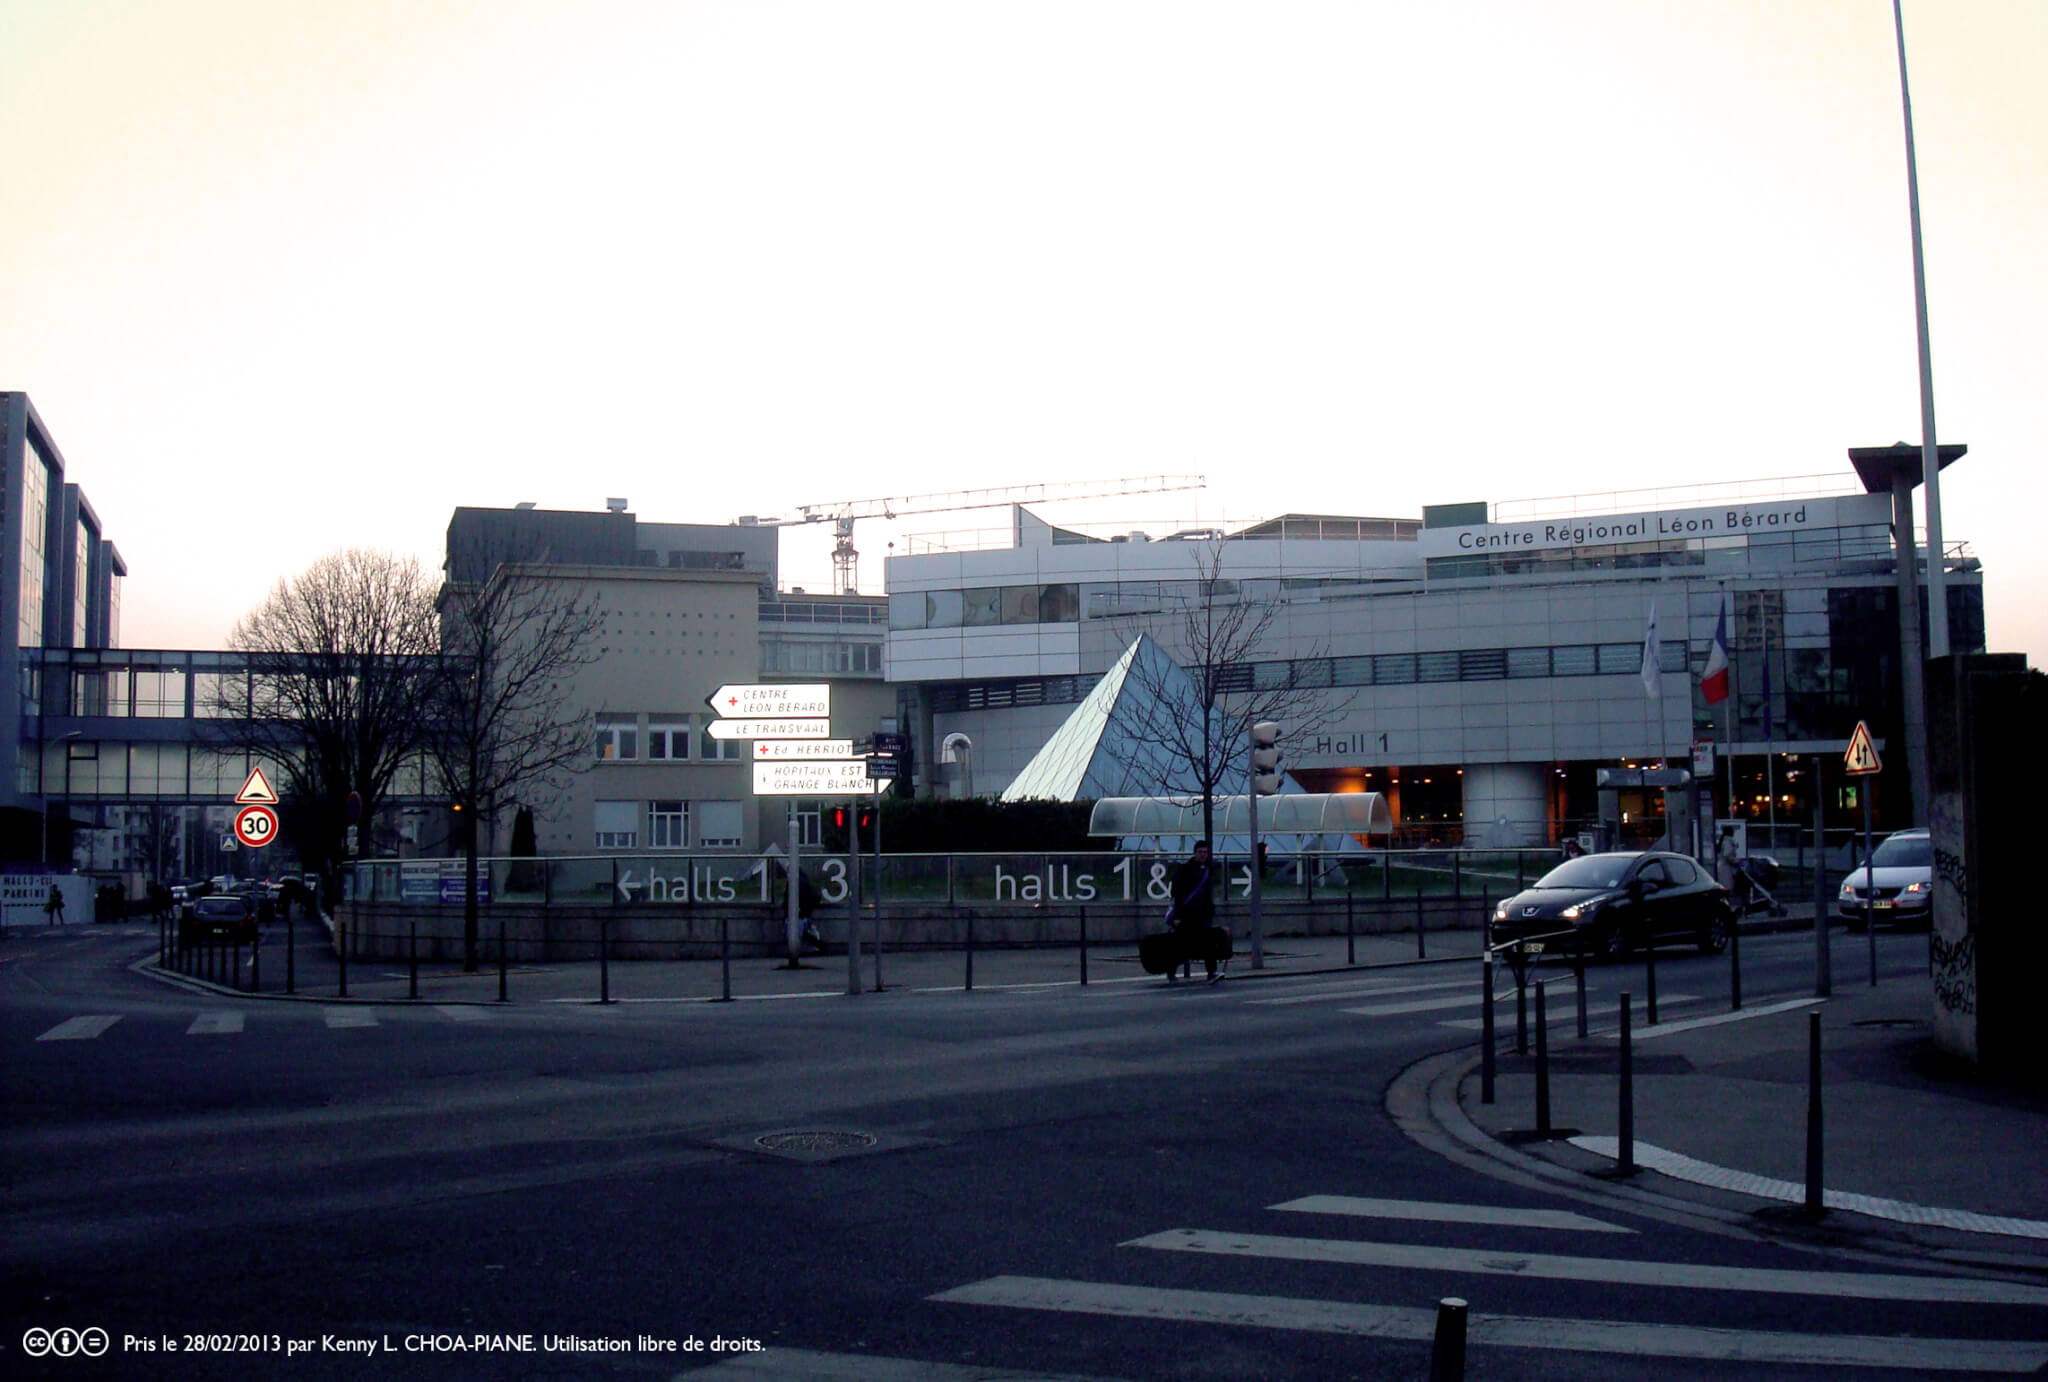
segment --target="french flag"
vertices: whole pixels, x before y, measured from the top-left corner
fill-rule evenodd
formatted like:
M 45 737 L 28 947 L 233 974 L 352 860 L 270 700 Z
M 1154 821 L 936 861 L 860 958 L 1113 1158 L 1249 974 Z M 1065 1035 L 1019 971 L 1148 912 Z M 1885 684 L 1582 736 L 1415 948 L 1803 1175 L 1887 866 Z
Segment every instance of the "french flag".
M 1709 655 L 1702 678 L 1702 691 L 1705 702 L 1710 705 L 1719 703 L 1728 697 L 1730 688 L 1727 642 L 1727 595 L 1723 592 Z

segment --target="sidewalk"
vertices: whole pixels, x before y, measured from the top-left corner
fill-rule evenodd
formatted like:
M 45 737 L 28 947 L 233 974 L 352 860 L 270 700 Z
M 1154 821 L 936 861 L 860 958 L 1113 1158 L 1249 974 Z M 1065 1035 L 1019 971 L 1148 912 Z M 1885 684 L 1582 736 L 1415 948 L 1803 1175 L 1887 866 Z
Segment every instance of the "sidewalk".
M 1537 1140 L 1533 1009 L 1529 1056 L 1515 1056 L 1513 1006 L 1501 1028 L 1494 1103 L 1483 1104 L 1478 1052 L 1471 1047 L 1429 1071 L 1431 1116 L 1445 1134 L 1491 1158 L 1558 1183 L 1640 1205 L 1673 1204 L 1728 1222 L 1813 1241 L 2048 1273 L 2048 1086 L 1990 1077 L 1937 1051 L 1931 1036 L 1932 991 L 1925 973 L 1885 977 L 1876 988 L 1838 973 L 1830 998 L 1756 1001 L 1728 1021 L 1725 1003 L 1709 1014 L 1690 1007 L 1648 1027 L 1637 995 L 1632 1046 L 1635 1175 L 1616 1175 L 1620 1116 L 1618 1020 L 1609 1004 L 1580 1041 L 1568 984 L 1549 1013 L 1549 1078 L 1553 1140 Z M 1823 1216 L 1817 1223 L 1805 1214 L 1811 1017 L 1820 1016 Z

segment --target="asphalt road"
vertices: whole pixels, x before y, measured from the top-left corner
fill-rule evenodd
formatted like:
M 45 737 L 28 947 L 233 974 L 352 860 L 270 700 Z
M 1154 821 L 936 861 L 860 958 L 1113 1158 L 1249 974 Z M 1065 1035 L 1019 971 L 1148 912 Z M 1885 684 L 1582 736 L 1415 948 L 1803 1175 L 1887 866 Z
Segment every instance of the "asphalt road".
M 433 1378 L 665 1377 L 709 1367 L 708 1379 L 1033 1377 L 1335 1379 L 1428 1376 L 1434 1308 L 1448 1294 L 1521 1324 L 1472 1343 L 1466 1377 L 1519 1379 L 1925 1377 L 1936 1367 L 1997 1361 L 1960 1341 L 2041 1338 L 2048 1301 L 1939 1272 L 1909 1273 L 1587 1205 L 1440 1158 L 1397 1128 L 1384 1107 L 1390 1082 L 1423 1056 L 1472 1042 L 1478 966 L 1459 964 L 1168 988 L 1158 983 L 678 1005 L 352 1006 L 223 998 L 165 987 L 130 968 L 155 942 L 123 927 L 0 941 L 0 1372 L 10 1377 Z M 1810 992 L 1810 936 L 1745 940 L 1745 996 Z M 1679 958 L 1659 967 L 1663 1003 L 1725 1006 L 1725 965 Z M 103 1355 L 30 1358 L 43 1330 L 107 1331 Z M 1886 965 L 1924 964 L 1924 939 L 1884 937 Z M 1836 983 L 1860 977 L 1861 941 L 1836 959 Z M 1596 969 L 1596 989 L 1633 987 Z

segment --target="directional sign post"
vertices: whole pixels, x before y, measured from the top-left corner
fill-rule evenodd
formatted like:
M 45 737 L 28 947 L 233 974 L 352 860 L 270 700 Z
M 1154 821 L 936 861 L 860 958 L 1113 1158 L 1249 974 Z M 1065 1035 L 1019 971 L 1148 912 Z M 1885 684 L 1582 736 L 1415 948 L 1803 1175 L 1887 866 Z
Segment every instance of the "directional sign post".
M 872 789 L 863 759 L 840 760 L 756 760 L 753 766 L 754 792 L 758 795 L 813 796 L 867 795 Z
M 1864 842 L 1863 886 L 1862 895 L 1866 936 L 1868 940 L 1869 984 L 1874 987 L 1877 981 L 1875 946 L 1876 915 L 1879 908 L 1873 858 L 1871 781 L 1863 781 L 1858 783 L 1858 794 L 1861 799 Z M 1882 764 L 1866 722 L 1859 719 L 1845 752 L 1845 773 L 1856 777 L 1871 778 L 1881 771 Z M 1816 917 L 1817 930 L 1822 924 L 1822 919 Z
M 713 740 L 778 739 L 824 739 L 830 734 L 829 719 L 821 718 L 742 718 L 713 720 L 706 727 L 706 732 Z
M 830 687 L 825 684 L 728 684 L 721 687 L 705 700 L 707 705 L 721 717 L 758 719 L 765 718 L 829 717 Z
M 853 741 L 846 739 L 759 739 L 754 741 L 753 759 L 757 760 L 842 760 L 854 757 Z

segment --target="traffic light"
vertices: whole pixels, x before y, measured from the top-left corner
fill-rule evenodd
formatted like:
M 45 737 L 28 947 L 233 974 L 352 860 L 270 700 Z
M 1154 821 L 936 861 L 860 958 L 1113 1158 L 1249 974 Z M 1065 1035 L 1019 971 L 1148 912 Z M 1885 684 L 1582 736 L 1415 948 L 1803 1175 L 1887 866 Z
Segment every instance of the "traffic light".
M 873 827 L 875 815 L 873 807 L 864 806 L 859 809 L 859 827 L 863 833 L 870 831 Z
M 1261 795 L 1277 794 L 1281 788 L 1280 764 L 1282 755 L 1278 746 L 1280 728 L 1275 722 L 1263 721 L 1252 725 L 1250 732 L 1250 772 L 1253 791 Z
M 832 825 L 835 830 L 843 831 L 846 827 L 848 816 L 847 808 L 842 806 L 832 808 Z

